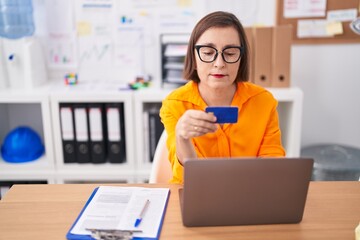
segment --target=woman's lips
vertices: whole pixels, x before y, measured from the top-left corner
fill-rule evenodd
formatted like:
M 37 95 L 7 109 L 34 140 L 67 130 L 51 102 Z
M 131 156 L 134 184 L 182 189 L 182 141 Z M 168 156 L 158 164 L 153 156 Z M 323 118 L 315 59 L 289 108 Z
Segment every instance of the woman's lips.
M 222 78 L 226 75 L 222 74 L 212 74 L 210 75 L 216 78 Z

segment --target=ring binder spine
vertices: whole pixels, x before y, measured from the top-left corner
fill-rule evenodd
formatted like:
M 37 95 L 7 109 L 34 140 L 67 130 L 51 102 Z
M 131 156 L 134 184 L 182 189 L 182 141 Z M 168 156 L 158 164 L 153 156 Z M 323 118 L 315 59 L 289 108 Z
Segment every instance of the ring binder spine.
M 108 154 L 108 159 L 110 163 L 124 163 L 126 160 L 125 137 L 125 128 L 124 117 L 123 104 L 119 103 L 106 103 L 107 132 Z
M 77 154 L 77 159 L 78 163 L 87 163 L 91 162 L 90 156 L 89 135 L 89 126 L 88 112 L 87 105 L 85 104 L 74 104 L 75 126 L 75 134 Z
M 104 110 L 103 104 L 94 103 L 90 103 L 89 105 L 88 103 L 89 115 L 89 122 L 90 144 L 90 152 L 92 163 L 105 163 L 106 161 L 106 146 L 104 132 L 105 127 Z
M 77 162 L 76 150 L 75 141 L 75 135 L 74 128 L 75 124 L 74 119 L 74 114 L 72 104 L 68 104 L 64 103 L 60 105 L 60 115 L 61 135 L 62 139 L 63 153 L 64 163 L 73 163 Z

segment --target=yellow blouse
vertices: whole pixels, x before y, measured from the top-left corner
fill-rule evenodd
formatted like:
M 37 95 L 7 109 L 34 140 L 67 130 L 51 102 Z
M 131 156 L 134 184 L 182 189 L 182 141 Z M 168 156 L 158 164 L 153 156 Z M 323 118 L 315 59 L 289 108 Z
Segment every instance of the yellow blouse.
M 238 118 L 238 122 L 234 124 L 225 124 L 214 133 L 209 133 L 192 139 L 198 158 L 219 157 L 276 157 L 285 156 L 285 151 L 281 144 L 281 135 L 278 118 L 277 107 L 277 102 L 270 92 L 261 87 L 248 82 L 239 82 L 231 105 L 239 107 Z M 176 155 L 176 137 L 175 132 L 177 121 L 187 109 L 205 110 L 207 106 L 199 93 L 197 83 L 190 81 L 188 83 L 172 92 L 163 100 L 160 112 L 160 116 L 168 136 L 167 143 L 167 147 L 169 151 L 169 160 L 172 166 L 173 177 L 170 182 L 175 183 L 183 183 L 183 168 Z

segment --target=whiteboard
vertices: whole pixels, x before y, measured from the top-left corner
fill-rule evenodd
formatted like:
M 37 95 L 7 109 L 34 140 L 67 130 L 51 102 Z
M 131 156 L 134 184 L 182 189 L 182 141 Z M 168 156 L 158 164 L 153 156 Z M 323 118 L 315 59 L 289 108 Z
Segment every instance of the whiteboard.
M 79 81 L 106 81 L 127 83 L 133 81 L 137 75 L 147 74 L 152 76 L 155 82 L 160 83 L 160 35 L 164 33 L 190 33 L 198 20 L 206 14 L 218 10 L 233 12 L 245 26 L 259 25 L 264 26 L 273 26 L 275 22 L 275 16 L 276 0 L 216 0 L 103 0 L 33 0 L 34 8 L 34 17 L 36 30 L 35 35 L 41 39 L 43 44 L 50 78 L 57 78 L 66 72 L 76 72 L 79 76 Z

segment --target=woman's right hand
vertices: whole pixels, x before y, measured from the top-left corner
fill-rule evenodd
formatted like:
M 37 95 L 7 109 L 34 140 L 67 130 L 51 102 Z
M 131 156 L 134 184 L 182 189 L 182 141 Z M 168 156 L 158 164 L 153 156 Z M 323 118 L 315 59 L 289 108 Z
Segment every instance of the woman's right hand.
M 199 110 L 187 110 L 179 119 L 176 126 L 176 133 L 177 137 L 181 137 L 183 139 L 188 139 L 204 135 L 208 133 L 215 132 L 217 128 L 216 118 L 213 113 L 207 113 L 203 111 Z

